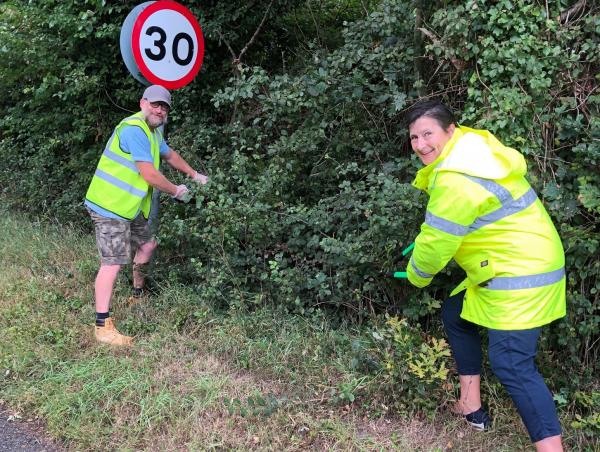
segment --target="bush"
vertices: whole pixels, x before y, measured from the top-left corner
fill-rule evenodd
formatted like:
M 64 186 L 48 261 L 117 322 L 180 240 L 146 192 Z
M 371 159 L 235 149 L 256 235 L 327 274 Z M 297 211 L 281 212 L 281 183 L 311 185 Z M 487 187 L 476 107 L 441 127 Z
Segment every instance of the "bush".
M 419 165 L 409 150 L 401 115 L 419 97 L 440 97 L 457 111 L 462 123 L 492 130 L 503 142 L 522 151 L 527 157 L 531 182 L 557 225 L 566 250 L 568 282 L 568 316 L 544 331 L 540 356 L 553 390 L 575 401 L 575 391 L 591 394 L 597 385 L 600 332 L 599 184 L 596 170 L 600 160 L 598 10 L 592 3 L 558 1 L 551 4 L 520 0 L 431 2 L 388 0 L 364 3 L 373 9 L 364 16 L 357 2 L 350 2 L 342 27 L 324 11 L 314 27 L 330 27 L 321 39 L 305 42 L 283 39 L 290 21 L 302 25 L 310 2 L 275 2 L 254 47 L 239 64 L 231 65 L 233 49 L 243 48 L 261 22 L 264 11 L 227 14 L 237 4 L 215 5 L 200 12 L 210 52 L 199 80 L 179 92 L 170 127 L 170 143 L 197 167 L 205 166 L 211 183 L 196 190 L 196 202 L 189 205 L 166 203 L 162 209 L 160 236 L 164 277 L 175 278 L 194 287 L 202 300 L 219 300 L 223 307 L 274 304 L 302 314 L 323 308 L 358 322 L 385 310 L 418 322 L 434 337 L 439 330 L 434 311 L 460 273 L 451 265 L 427 290 L 420 292 L 387 279 L 387 271 L 401 269 L 400 252 L 417 235 L 426 199 L 409 185 Z M 134 109 L 139 90 L 122 70 L 114 42 L 126 8 L 100 1 L 60 2 L 4 2 L 0 8 L 0 86 L 6 94 L 0 102 L 5 114 L 0 120 L 0 181 L 5 199 L 16 207 L 70 221 L 86 220 L 80 204 L 100 150 L 122 113 L 114 110 L 114 98 Z M 441 354 L 438 343 L 427 342 L 429 349 Z

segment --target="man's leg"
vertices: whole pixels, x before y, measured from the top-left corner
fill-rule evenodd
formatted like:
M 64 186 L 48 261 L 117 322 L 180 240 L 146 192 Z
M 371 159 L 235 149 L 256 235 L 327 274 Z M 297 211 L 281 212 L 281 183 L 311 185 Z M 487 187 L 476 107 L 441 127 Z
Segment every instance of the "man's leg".
M 538 451 L 562 451 L 561 430 L 556 411 L 553 398 L 535 364 L 535 357 L 537 353 L 537 343 L 540 332 L 540 328 L 510 331 L 488 329 L 489 357 L 492 370 L 509 393 Z
M 95 296 L 96 314 L 95 337 L 98 342 L 114 345 L 128 345 L 132 344 L 132 338 L 119 333 L 109 315 L 113 290 L 121 265 L 129 262 L 131 251 L 129 222 L 103 217 L 91 211 L 89 211 L 95 226 L 97 246 L 101 261 L 101 265 L 95 280 Z
M 477 429 L 484 429 L 491 423 L 489 416 L 481 409 L 482 405 L 480 393 L 480 379 L 482 356 L 479 329 L 476 325 L 461 318 L 460 315 L 463 305 L 464 291 L 444 301 L 442 308 L 442 318 L 444 326 L 456 363 L 460 385 L 460 398 L 455 408 L 456 412 L 465 415 L 469 423 Z
M 146 270 L 151 259 L 154 251 L 157 246 L 157 242 L 153 239 L 148 222 L 140 212 L 131 224 L 131 241 L 136 250 L 133 260 L 133 297 L 138 298 L 142 296 L 144 291 L 145 286 Z
M 96 312 L 101 313 L 108 313 L 110 309 L 112 294 L 117 277 L 121 267 L 120 265 L 101 265 L 95 280 L 95 296 Z
M 147 264 L 150 262 L 153 252 L 158 244 L 153 239 L 152 241 L 144 243 L 137 249 L 133 262 L 133 282 L 134 292 L 137 288 L 141 292 L 145 286 L 145 281 Z

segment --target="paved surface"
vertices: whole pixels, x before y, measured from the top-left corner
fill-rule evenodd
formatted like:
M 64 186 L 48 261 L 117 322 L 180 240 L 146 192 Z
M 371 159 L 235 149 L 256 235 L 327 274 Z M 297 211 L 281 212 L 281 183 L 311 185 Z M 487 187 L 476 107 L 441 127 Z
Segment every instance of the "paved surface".
M 11 413 L 4 409 L 0 405 L 0 452 L 59 452 L 62 450 L 51 443 L 43 436 L 43 432 L 39 426 L 34 423 L 24 422 L 22 420 L 11 417 Z

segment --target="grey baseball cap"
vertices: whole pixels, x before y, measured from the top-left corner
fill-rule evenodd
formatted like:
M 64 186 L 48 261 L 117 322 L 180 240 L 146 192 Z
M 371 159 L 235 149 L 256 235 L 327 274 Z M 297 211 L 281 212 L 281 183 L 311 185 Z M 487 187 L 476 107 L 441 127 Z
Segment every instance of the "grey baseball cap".
M 166 103 L 171 108 L 171 97 L 170 93 L 167 89 L 160 85 L 152 85 L 145 89 L 143 94 L 143 98 L 148 100 L 150 102 L 162 102 Z

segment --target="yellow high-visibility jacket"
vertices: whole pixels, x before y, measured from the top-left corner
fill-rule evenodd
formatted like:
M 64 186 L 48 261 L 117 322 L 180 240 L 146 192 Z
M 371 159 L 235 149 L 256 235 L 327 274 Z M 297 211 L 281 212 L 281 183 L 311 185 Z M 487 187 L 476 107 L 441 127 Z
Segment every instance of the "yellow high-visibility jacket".
M 564 253 L 559 236 L 546 210 L 525 178 L 527 168 L 524 158 L 517 150 L 504 146 L 491 132 L 459 126 L 436 161 L 418 171 L 413 185 L 429 194 L 426 216 L 415 242 L 415 247 L 407 268 L 408 280 L 417 287 L 424 287 L 453 257 L 468 277 L 453 291 L 452 295 L 466 289 L 461 318 L 492 329 L 510 330 L 529 329 L 546 324 L 566 315 Z
M 150 211 L 152 194 L 152 188 L 142 177 L 130 153 L 121 149 L 119 137 L 120 131 L 126 126 L 136 126 L 141 128 L 147 136 L 151 146 L 151 152 L 155 169 L 159 170 L 160 160 L 160 144 L 162 140 L 162 135 L 159 129 L 151 131 L 146 123 L 141 112 L 139 112 L 122 120 L 115 129 L 101 157 L 96 170 L 86 194 L 86 200 L 91 202 L 127 220 L 133 220 L 140 211 L 147 220 Z

